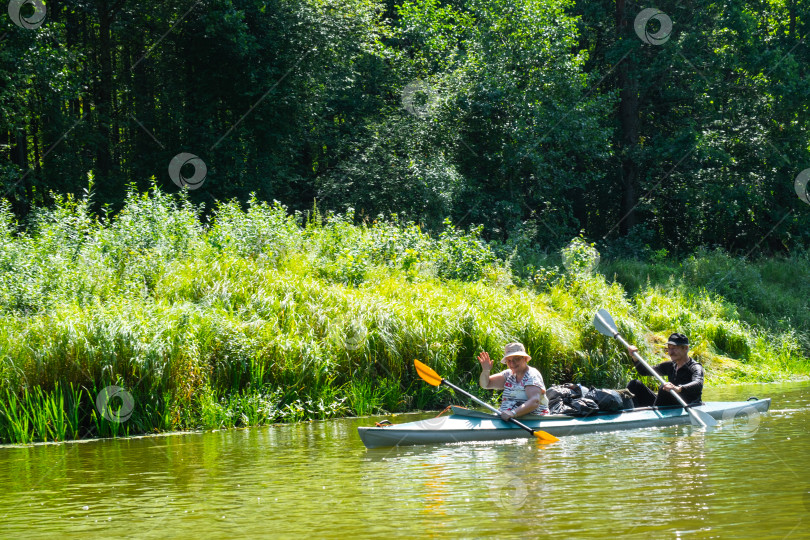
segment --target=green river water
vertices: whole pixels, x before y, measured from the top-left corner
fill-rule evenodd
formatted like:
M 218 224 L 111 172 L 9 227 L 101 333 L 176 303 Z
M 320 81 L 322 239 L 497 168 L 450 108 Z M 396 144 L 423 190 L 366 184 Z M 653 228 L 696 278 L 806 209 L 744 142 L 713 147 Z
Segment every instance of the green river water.
M 0 538 L 251 538 L 262 537 L 357 538 L 723 538 L 790 539 L 810 538 L 810 435 L 810 383 L 735 386 L 706 389 L 705 400 L 740 400 L 753 395 L 773 398 L 769 413 L 724 422 L 709 434 L 688 426 L 571 436 L 547 447 L 525 440 L 365 450 L 355 427 L 373 424 L 371 419 L 338 420 L 238 430 L 62 444 L 0 448 Z M 399 415 L 392 420 L 403 423 L 426 415 Z

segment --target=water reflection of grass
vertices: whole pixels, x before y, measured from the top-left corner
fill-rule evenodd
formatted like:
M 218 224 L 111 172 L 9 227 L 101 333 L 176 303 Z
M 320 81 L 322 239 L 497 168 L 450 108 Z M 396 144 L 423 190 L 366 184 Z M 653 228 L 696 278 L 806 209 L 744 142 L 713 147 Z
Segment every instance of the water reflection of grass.
M 594 272 L 595 250 L 579 238 L 561 254 L 543 254 L 520 242 L 504 246 L 483 244 L 477 231 L 463 233 L 448 223 L 435 238 L 396 218 L 355 227 L 352 216 L 290 215 L 280 206 L 254 202 L 245 211 L 236 204 L 221 204 L 207 222 L 191 204 L 155 191 L 149 195 L 133 193 L 115 219 L 101 219 L 89 213 L 87 201 L 61 200 L 52 209 L 39 211 L 22 234 L 4 206 L 0 215 L 0 440 L 21 442 L 161 431 L 171 429 L 233 427 L 445 406 L 450 395 L 423 384 L 413 372 L 412 359 L 426 360 L 445 376 L 477 392 L 477 352 L 484 348 L 494 354 L 510 339 L 524 342 L 548 382 L 576 381 L 601 386 L 617 386 L 628 380 L 628 364 L 622 354 L 590 325 L 593 312 L 604 306 L 620 321 L 621 330 L 651 360 L 662 354 L 661 344 L 670 330 L 688 332 L 715 381 L 778 379 L 806 371 L 807 334 L 807 285 L 774 276 L 807 270 L 806 258 L 750 265 L 713 252 L 700 254 L 684 263 L 617 261 L 602 263 L 602 273 Z M 133 397 L 134 408 L 125 422 L 109 421 L 94 402 L 102 388 L 115 384 Z M 791 320 L 779 319 L 762 298 L 774 290 Z

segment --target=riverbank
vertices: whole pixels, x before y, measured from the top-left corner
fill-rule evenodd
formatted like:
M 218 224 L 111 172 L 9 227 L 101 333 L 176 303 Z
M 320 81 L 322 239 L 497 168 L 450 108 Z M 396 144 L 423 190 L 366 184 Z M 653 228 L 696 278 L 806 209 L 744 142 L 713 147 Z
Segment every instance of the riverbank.
M 254 201 L 246 211 L 235 204 L 221 204 L 208 219 L 186 201 L 155 191 L 148 194 L 131 193 L 123 210 L 111 220 L 91 215 L 86 201 L 65 200 L 40 214 L 21 231 L 4 208 L 0 221 L 0 441 L 7 442 L 113 436 L 183 429 L 207 429 L 431 408 L 447 403 L 449 394 L 424 384 L 413 372 L 412 359 L 421 359 L 455 382 L 477 391 L 477 352 L 483 348 L 494 354 L 509 340 L 523 341 L 548 383 L 572 381 L 603 387 L 620 386 L 630 377 L 626 357 L 590 324 L 595 310 L 605 306 L 616 318 L 624 335 L 652 362 L 662 355 L 662 344 L 673 329 L 690 335 L 694 356 L 706 365 L 710 383 L 787 380 L 808 373 L 809 285 L 801 281 L 810 268 L 807 256 L 749 263 L 718 252 L 701 252 L 680 263 L 659 254 L 647 261 L 620 259 L 598 262 L 597 250 L 579 238 L 561 252 L 545 253 L 518 238 L 508 245 L 484 244 L 479 231 L 461 232 L 448 223 L 438 235 L 427 235 L 417 225 L 393 218 L 357 226 L 352 216 L 288 215 L 283 207 Z

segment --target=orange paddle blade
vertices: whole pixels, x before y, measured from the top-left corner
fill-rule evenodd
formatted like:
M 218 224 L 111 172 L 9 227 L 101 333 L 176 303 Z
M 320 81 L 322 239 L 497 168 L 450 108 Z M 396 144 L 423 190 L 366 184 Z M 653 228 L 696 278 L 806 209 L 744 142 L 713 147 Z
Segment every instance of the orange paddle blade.
M 418 360 L 414 360 L 415 367 L 418 374 L 423 380 L 430 384 L 434 386 L 438 386 L 441 384 L 442 380 L 441 376 L 437 374 L 434 370 Z
M 539 431 L 533 431 L 533 435 L 537 438 L 539 443 L 544 444 L 548 444 L 558 442 L 560 439 L 546 432 L 537 430 Z

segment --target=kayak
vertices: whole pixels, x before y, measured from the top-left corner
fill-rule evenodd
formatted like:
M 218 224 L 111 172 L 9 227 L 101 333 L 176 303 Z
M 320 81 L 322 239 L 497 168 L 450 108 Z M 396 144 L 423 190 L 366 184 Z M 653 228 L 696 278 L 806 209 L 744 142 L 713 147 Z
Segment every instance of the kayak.
M 499 416 L 453 405 L 451 415 L 400 424 L 358 428 L 360 438 L 367 448 L 476 441 L 488 441 L 527 438 L 532 438 L 531 434 L 515 425 L 501 420 Z M 527 415 L 520 418 L 523 423 L 535 430 L 541 430 L 558 437 L 587 433 L 690 424 L 690 416 L 684 408 L 677 406 L 665 407 L 649 407 L 630 409 L 614 412 L 600 412 L 584 417 L 576 417 L 565 415 Z M 729 402 L 705 402 L 694 408 L 707 413 L 717 420 L 732 419 L 741 415 L 750 416 L 765 412 L 770 408 L 770 398 L 762 399 L 751 398 L 747 401 Z

